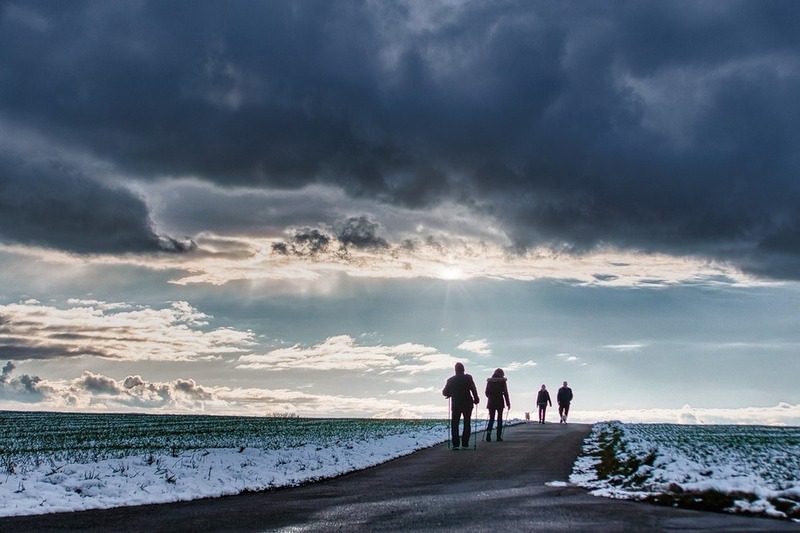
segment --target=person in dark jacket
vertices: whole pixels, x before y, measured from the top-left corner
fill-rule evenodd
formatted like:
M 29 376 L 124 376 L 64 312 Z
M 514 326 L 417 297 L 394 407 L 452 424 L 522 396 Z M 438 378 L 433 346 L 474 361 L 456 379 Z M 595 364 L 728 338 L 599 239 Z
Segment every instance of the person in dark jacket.
M 572 390 L 568 385 L 567 381 L 564 381 L 562 387 L 558 390 L 557 397 L 560 419 L 560 423 L 566 424 L 569 412 L 570 404 L 573 398 L 573 394 Z
M 479 398 L 476 386 L 471 375 L 465 373 L 464 365 L 459 362 L 455 364 L 455 375 L 448 379 L 442 392 L 444 396 L 450 399 L 452 447 L 456 451 L 461 445 L 464 449 L 469 447 L 470 432 L 470 422 L 473 406 L 479 404 Z M 463 432 L 459 438 L 459 421 L 463 416 Z
M 546 389 L 546 387 L 543 383 L 540 390 L 538 393 L 536 402 L 538 407 L 539 421 L 540 424 L 544 424 L 545 422 L 546 409 L 548 405 L 552 406 L 551 399 L 549 393 Z
M 498 367 L 487 381 L 485 392 L 487 399 L 487 408 L 489 412 L 489 420 L 485 436 L 487 442 L 491 442 L 491 435 L 496 415 L 497 419 L 496 441 L 502 441 L 503 415 L 504 406 L 510 409 L 510 402 L 507 387 L 507 380 L 504 376 L 504 371 Z

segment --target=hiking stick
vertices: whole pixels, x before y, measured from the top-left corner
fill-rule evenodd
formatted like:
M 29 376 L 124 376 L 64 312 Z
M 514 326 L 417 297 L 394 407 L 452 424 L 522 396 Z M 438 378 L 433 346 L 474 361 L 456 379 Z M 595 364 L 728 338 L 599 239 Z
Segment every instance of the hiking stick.
M 451 423 L 452 424 L 451 417 L 452 419 L 451 410 L 451 399 L 452 398 L 448 397 L 448 410 L 446 422 L 446 432 L 447 436 L 448 450 L 452 449 Z
M 476 412 L 476 416 L 473 420 L 473 438 L 474 436 L 473 450 L 476 451 L 477 449 L 477 440 L 478 442 L 477 429 L 478 426 L 477 421 L 477 417 L 478 413 Z M 476 403 L 475 409 L 477 412 L 477 405 Z

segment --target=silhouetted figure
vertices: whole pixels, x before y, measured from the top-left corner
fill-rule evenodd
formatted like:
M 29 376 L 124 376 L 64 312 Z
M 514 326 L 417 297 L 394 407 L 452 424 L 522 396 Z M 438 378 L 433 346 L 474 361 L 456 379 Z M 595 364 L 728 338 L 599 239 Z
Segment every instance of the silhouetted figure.
M 498 367 L 487 381 L 485 392 L 487 399 L 487 408 L 489 412 L 489 420 L 485 438 L 487 442 L 491 442 L 491 434 L 496 416 L 497 418 L 497 426 L 496 435 L 497 441 L 502 441 L 503 415 L 504 406 L 510 409 L 510 402 L 507 387 L 507 380 L 504 376 L 504 371 Z
M 562 387 L 558 390 L 557 397 L 560 419 L 560 423 L 566 424 L 571 402 L 573 398 L 573 394 L 572 390 L 568 385 L 567 381 L 564 381 Z
M 544 425 L 545 421 L 546 409 L 548 405 L 552 406 L 551 399 L 549 393 L 546 389 L 546 386 L 543 384 L 537 396 L 537 402 L 539 418 L 539 423 Z
M 470 430 L 470 421 L 473 405 L 479 404 L 479 398 L 475 384 L 471 375 L 465 373 L 464 365 L 460 362 L 455 364 L 455 375 L 448 379 L 442 392 L 444 396 L 451 399 L 451 424 L 452 446 L 455 451 L 460 447 L 469 448 Z M 464 417 L 462 437 L 459 437 L 459 420 Z

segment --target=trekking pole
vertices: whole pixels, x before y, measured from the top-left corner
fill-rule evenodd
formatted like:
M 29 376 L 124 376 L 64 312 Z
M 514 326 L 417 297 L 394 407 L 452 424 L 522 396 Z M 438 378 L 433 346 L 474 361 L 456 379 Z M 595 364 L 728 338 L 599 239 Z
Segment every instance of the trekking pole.
M 478 426 L 477 421 L 477 417 L 478 413 L 476 412 L 476 416 L 473 420 L 473 437 L 474 435 L 473 450 L 476 451 L 477 449 L 477 440 L 478 442 L 477 429 Z M 477 404 L 476 406 L 476 410 L 477 412 Z
M 451 421 L 451 399 L 452 398 L 448 397 L 448 410 L 446 422 L 445 424 L 446 428 L 447 441 L 448 445 L 448 450 L 451 450 L 452 448 L 451 427 L 450 429 Z

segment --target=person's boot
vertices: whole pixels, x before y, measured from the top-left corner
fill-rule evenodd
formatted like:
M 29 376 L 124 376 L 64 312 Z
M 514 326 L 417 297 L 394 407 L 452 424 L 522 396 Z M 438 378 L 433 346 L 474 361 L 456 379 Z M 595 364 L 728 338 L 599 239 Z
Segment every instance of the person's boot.
M 487 431 L 485 435 L 485 438 L 486 442 L 491 442 L 491 433 Z
M 502 434 L 501 430 L 498 429 L 496 439 L 498 442 L 502 442 L 503 441 Z

